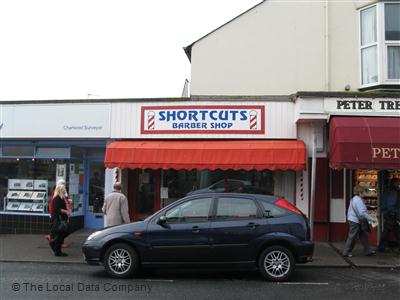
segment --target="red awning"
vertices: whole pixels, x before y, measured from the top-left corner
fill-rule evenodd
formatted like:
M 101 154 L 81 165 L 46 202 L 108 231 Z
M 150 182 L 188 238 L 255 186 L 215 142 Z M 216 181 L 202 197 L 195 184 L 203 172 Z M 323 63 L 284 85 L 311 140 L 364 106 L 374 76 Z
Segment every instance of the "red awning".
M 164 141 L 155 140 L 153 141 L 117 141 L 113 142 L 107 146 L 105 160 L 105 165 L 108 169 L 114 167 L 136 169 L 134 168 L 147 169 L 208 169 L 212 170 L 219 169 L 226 170 L 230 169 L 237 170 L 243 169 L 244 170 L 300 170 L 305 169 L 306 161 L 306 154 L 304 142 L 295 140 L 286 141 L 248 140 L 220 140 L 216 141 L 212 140 L 182 140 Z
M 337 169 L 343 168 L 356 169 L 360 168 L 371 169 L 400 169 L 400 118 L 392 118 L 354 117 L 334 117 L 330 123 L 330 167 Z

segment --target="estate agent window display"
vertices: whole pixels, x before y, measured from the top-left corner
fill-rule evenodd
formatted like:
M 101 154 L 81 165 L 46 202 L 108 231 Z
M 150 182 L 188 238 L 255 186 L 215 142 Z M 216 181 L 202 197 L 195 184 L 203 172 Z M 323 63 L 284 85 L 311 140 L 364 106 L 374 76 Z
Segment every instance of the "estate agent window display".
M 83 212 L 83 164 L 79 161 L 75 161 L 55 159 L 15 159 L 0 159 L 0 211 L 3 212 L 17 214 L 49 214 L 49 208 L 48 204 L 57 180 L 62 179 L 66 180 L 69 194 L 73 205 L 75 215 Z M 60 165 L 62 169 L 60 173 Z

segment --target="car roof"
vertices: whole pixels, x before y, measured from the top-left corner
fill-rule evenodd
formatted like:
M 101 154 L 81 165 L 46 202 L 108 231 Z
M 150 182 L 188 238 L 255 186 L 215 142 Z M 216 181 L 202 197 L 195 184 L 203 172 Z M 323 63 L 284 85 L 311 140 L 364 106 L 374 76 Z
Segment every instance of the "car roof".
M 202 196 L 208 197 L 218 197 L 222 196 L 229 197 L 243 197 L 247 198 L 250 196 L 258 200 L 270 202 L 275 202 L 277 198 L 277 196 L 273 195 L 255 194 L 245 193 L 227 193 L 221 192 L 217 193 L 203 192 L 205 193 L 200 193 L 189 195 L 183 198 L 183 199 Z

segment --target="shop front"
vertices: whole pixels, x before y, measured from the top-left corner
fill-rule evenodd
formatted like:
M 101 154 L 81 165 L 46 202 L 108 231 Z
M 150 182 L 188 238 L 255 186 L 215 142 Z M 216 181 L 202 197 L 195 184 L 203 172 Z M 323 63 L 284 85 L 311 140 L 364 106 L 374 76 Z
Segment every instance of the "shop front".
M 379 219 L 379 223 L 377 227 L 373 229 L 369 237 L 371 243 L 375 245 L 378 243 L 383 224 L 383 217 L 379 212 L 381 194 L 388 188 L 392 178 L 400 178 L 400 118 L 386 117 L 388 118 L 376 117 L 339 117 L 331 118 L 329 126 L 330 144 L 330 167 L 336 170 L 344 169 L 348 169 L 348 175 L 347 188 L 351 191 L 357 186 L 368 188 L 368 193 L 365 197 L 365 202 L 370 215 Z M 349 202 L 349 199 L 347 199 L 346 206 Z
M 143 219 L 157 210 L 189 194 L 205 192 L 238 192 L 245 193 L 276 194 L 279 190 L 279 195 L 287 194 L 289 201 L 294 202 L 294 184 L 295 172 L 305 168 L 305 146 L 302 141 L 292 140 L 280 141 L 250 140 L 153 140 L 151 141 L 116 141 L 109 144 L 106 151 L 105 164 L 106 168 L 118 168 L 127 170 L 128 184 L 128 194 L 130 214 L 133 220 L 139 220 Z M 292 183 L 285 187 L 282 178 Z
M 59 141 L 55 143 L 32 141 L 28 143 L 24 142 L 2 141 L 0 149 L 0 218 L 2 233 L 43 233 L 49 230 L 49 202 L 56 184 L 60 180 L 66 181 L 72 212 L 70 220 L 71 231 L 85 226 L 85 219 L 94 214 L 95 210 L 91 208 L 91 202 L 102 201 L 104 196 L 95 195 L 89 187 L 92 180 L 89 175 L 94 172 L 92 159 L 102 152 L 104 157 L 105 142 L 101 142 Z M 103 181 L 104 187 L 104 167 L 102 167 Z M 87 221 L 86 225 L 91 225 Z
M 109 133 L 109 105 L 91 105 L 84 103 L 52 103 L 43 101 L 39 103 L 7 102 L 2 103 L 0 107 L 1 126 L 0 135 L 0 233 L 48 233 L 50 221 L 49 202 L 56 184 L 61 179 L 65 181 L 72 211 L 69 228 L 73 231 L 82 227 L 93 228 L 103 227 L 104 223 L 101 208 L 104 197 L 105 176 L 104 159 L 106 144 L 106 138 Z
M 296 120 L 300 138 L 305 141 L 307 149 L 316 149 L 308 152 L 309 161 L 306 175 L 311 182 L 313 170 L 315 174 L 315 190 L 311 189 L 312 182 L 304 186 L 304 194 L 310 199 L 314 196 L 316 203 L 308 209 L 314 211 L 315 217 L 314 224 L 316 240 L 333 241 L 345 241 L 348 233 L 347 216 L 347 210 L 352 197 L 354 187 L 359 186 L 367 187 L 369 192 L 365 199 L 369 215 L 378 217 L 379 223 L 369 236 L 371 244 L 377 245 L 382 231 L 383 220 L 379 209 L 381 196 L 389 184 L 390 179 L 400 176 L 400 100 L 391 93 L 330 93 L 304 92 L 297 95 L 296 103 L 297 111 Z M 314 171 L 310 166 L 313 155 L 316 162 Z
M 297 139 L 296 128 L 293 121 L 294 106 L 290 99 L 283 101 L 269 101 L 256 98 L 233 103 L 232 99 L 218 100 L 206 97 L 201 101 L 183 101 L 123 103 L 113 103 L 112 118 L 119 121 L 113 122 L 111 131 L 113 141 L 106 146 L 105 165 L 108 170 L 121 170 L 113 173 L 119 175 L 129 202 L 129 209 L 131 220 L 141 220 L 161 208 L 191 193 L 210 192 L 236 192 L 257 193 L 281 195 L 291 202 L 296 204 L 296 174 L 306 168 L 306 151 L 304 143 Z

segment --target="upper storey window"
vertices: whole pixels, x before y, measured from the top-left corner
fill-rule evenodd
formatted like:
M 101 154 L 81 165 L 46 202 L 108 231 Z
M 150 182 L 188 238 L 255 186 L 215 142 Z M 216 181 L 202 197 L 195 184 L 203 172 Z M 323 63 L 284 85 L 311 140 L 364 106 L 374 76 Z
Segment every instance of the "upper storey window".
M 379 85 L 400 85 L 400 1 L 398 2 L 383 2 L 364 8 L 360 10 L 360 65 L 361 67 L 360 78 L 362 88 Z

